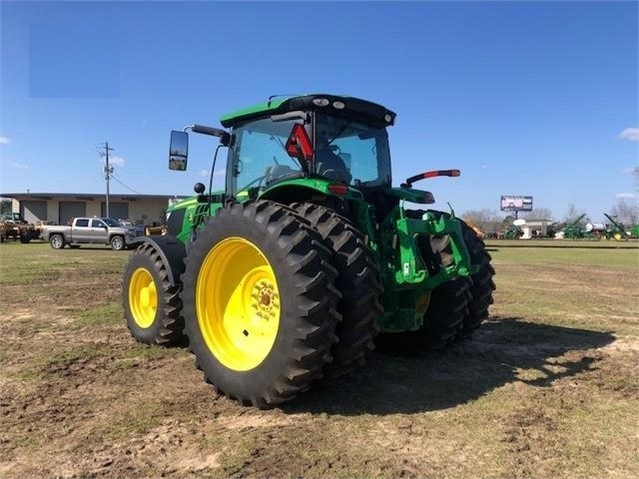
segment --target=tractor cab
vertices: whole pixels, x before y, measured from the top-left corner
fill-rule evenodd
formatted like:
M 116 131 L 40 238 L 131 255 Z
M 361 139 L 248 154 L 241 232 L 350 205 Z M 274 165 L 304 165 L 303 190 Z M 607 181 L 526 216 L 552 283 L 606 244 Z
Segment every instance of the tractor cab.
M 380 106 L 360 99 L 325 95 L 310 95 L 296 98 L 274 100 L 226 115 L 221 121 L 223 125 L 231 129 L 227 174 L 227 193 L 239 199 L 260 197 L 273 185 L 283 180 L 306 178 L 322 180 L 357 189 L 379 186 L 391 186 L 390 158 L 386 126 L 392 125 L 396 114 Z

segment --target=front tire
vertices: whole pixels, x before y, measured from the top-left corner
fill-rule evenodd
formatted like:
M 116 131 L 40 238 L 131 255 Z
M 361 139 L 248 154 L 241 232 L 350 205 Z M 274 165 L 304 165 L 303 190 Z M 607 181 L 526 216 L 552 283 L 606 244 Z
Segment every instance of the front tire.
M 126 245 L 125 244 L 124 238 L 122 236 L 116 235 L 118 236 L 113 236 L 110 241 L 110 244 L 113 250 L 118 251 L 124 250 Z
M 182 302 L 180 297 L 181 287 L 172 285 L 169 280 L 168 268 L 154 247 L 148 243 L 140 246 L 132 255 L 123 276 L 123 304 L 127 325 L 133 337 L 142 343 L 169 346 L 181 345 L 184 341 L 184 320 L 181 314 Z
M 198 367 L 203 371 L 205 379 L 214 385 L 217 391 L 248 405 L 267 407 L 287 401 L 310 388 L 313 381 L 321 377 L 323 368 L 331 359 L 330 348 L 337 340 L 334 330 L 340 318 L 335 308 L 340 295 L 334 286 L 336 272 L 330 264 L 330 252 L 319 235 L 287 207 L 266 200 L 231 205 L 221 209 L 200 231 L 187 256 L 183 291 L 185 330 Z

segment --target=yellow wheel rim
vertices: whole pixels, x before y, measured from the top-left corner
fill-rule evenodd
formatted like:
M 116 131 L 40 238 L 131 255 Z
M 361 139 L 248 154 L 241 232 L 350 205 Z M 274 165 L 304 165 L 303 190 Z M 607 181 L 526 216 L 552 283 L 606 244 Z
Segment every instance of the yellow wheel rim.
M 155 283 L 152 276 L 148 270 L 144 268 L 138 268 L 133 272 L 129 286 L 129 303 L 132 316 L 135 322 L 140 328 L 147 329 L 152 325 L 155 319 L 157 311 L 157 291 Z
M 620 233 L 616 233 L 614 234 L 614 238 L 616 241 L 620 241 L 621 239 L 622 238 Z
M 236 371 L 247 371 L 256 367 L 268 356 L 275 342 L 278 333 L 281 309 L 279 291 L 274 271 L 266 258 L 257 246 L 244 238 L 230 237 L 217 244 L 206 256 L 198 274 L 195 300 L 198 325 L 205 343 L 211 352 L 224 366 Z

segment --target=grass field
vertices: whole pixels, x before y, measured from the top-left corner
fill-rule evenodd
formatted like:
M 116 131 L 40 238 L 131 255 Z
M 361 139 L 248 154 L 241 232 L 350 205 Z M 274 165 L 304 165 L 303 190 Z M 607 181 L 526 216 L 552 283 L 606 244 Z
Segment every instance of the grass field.
M 639 469 L 637 417 L 639 413 L 639 250 L 636 243 L 582 242 L 571 248 L 571 242 L 489 242 L 488 246 L 497 272 L 495 300 L 490 318 L 472 338 L 441 352 L 409 357 L 372 354 L 366 366 L 351 378 L 321 385 L 282 408 L 266 411 L 245 408 L 214 393 L 194 367 L 194 360 L 186 350 L 149 347 L 134 342 L 121 319 L 121 275 L 130 254 L 101 248 L 55 251 L 45 244 L 0 244 L 0 302 L 0 477 L 294 477 L 581 478 L 592 477 L 633 478 Z

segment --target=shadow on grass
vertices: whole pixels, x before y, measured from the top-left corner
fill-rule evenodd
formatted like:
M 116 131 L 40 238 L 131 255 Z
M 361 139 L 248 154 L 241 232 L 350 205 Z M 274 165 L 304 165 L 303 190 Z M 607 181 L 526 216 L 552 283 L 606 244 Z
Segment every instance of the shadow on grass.
M 349 415 L 411 413 L 445 409 L 468 402 L 508 383 L 520 381 L 539 387 L 547 387 L 560 378 L 571 377 L 594 368 L 597 355 L 587 350 L 605 346 L 614 340 L 614 336 L 609 333 L 532 323 L 516 318 L 497 318 L 484 324 L 471 339 L 460 342 L 441 352 L 424 353 L 413 357 L 391 356 L 379 353 L 371 354 L 366 366 L 350 377 L 316 386 L 308 393 L 299 397 L 291 405 L 285 404 L 282 409 L 289 413 L 307 412 Z M 534 380 L 521 380 L 517 373 L 520 369 L 533 370 Z M 579 351 L 582 353 L 553 360 L 571 351 Z

